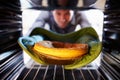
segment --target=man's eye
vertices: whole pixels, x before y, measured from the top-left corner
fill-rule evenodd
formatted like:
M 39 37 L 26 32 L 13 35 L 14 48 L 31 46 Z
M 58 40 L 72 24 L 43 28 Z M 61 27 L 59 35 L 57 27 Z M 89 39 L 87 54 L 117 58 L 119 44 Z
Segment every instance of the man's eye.
M 67 13 L 65 14 L 69 16 L 70 14 L 71 13 Z
M 60 15 L 60 13 L 57 13 L 57 15 Z

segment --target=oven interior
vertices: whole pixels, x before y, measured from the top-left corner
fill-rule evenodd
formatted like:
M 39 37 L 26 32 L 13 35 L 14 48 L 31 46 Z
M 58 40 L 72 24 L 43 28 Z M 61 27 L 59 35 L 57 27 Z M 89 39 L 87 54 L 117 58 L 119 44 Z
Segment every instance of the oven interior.
M 27 35 L 28 27 L 24 27 L 31 25 L 33 21 L 33 17 L 32 17 L 35 13 L 39 14 L 39 10 L 35 10 L 38 9 L 35 5 L 36 1 L 32 0 L 25 0 L 27 1 L 19 0 L 1 0 L 0 3 L 0 54 L 0 80 L 119 80 L 120 78 L 120 50 L 119 48 L 120 44 L 119 40 L 120 40 L 120 12 L 119 0 L 114 1 L 112 0 L 98 0 L 98 2 L 94 3 L 95 0 L 90 1 L 95 4 L 94 5 L 91 9 L 91 7 L 87 8 L 85 7 L 85 11 L 87 9 L 89 14 L 91 10 L 93 15 L 97 15 L 95 20 L 94 17 L 92 20 L 89 20 L 97 23 L 93 24 L 95 23 L 91 24 L 95 27 L 97 26 L 101 27 L 95 30 L 97 30 L 97 32 L 102 31 L 99 35 L 102 42 L 103 47 L 99 57 L 96 60 L 89 64 L 81 68 L 74 69 L 68 70 L 64 69 L 63 66 L 53 65 L 41 65 L 37 63 L 28 56 L 20 47 L 17 42 L 19 37 Z M 84 6 L 89 5 L 88 3 L 90 3 L 89 0 L 84 0 L 87 2 L 84 2 Z M 26 9 L 26 4 L 27 6 L 31 8 L 27 9 L 29 8 Z M 82 9 L 84 8 L 80 8 L 80 10 Z M 102 4 L 97 4 L 100 3 Z

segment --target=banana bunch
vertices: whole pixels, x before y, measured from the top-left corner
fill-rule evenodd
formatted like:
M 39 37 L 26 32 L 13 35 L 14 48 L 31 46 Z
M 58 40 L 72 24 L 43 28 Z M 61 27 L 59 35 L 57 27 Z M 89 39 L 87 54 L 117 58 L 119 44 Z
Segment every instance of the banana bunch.
M 80 44 L 67 43 L 52 41 L 41 41 L 36 43 L 35 42 L 33 49 L 32 49 L 34 52 L 35 53 L 42 59 L 43 58 L 46 63 L 51 64 L 66 65 L 66 62 L 64 61 L 68 61 L 67 63 L 68 65 L 70 61 L 73 61 L 74 63 L 75 60 L 80 58 L 88 52 L 88 45 L 86 44 L 82 44 L 78 43 Z M 51 60 L 55 60 L 54 64 L 52 61 L 51 63 Z M 48 59 L 49 57 L 49 60 L 46 61 L 46 59 Z M 44 56 L 41 56 L 42 55 Z
M 19 44 L 26 53 L 30 55 L 32 59 L 33 59 L 37 62 L 41 64 L 48 64 L 49 66 L 49 63 L 45 63 L 51 60 L 51 63 L 55 64 L 55 59 L 57 62 L 58 60 L 61 65 L 62 63 L 60 62 L 65 62 L 64 68 L 66 69 L 70 69 L 79 68 L 88 64 L 98 57 L 99 53 L 100 54 L 102 46 L 101 41 L 100 43 L 99 38 L 97 32 L 91 27 L 85 27 L 87 28 L 83 28 L 78 31 L 65 34 L 61 34 L 50 31 L 40 28 L 35 28 L 32 32 L 29 37 L 25 38 L 27 37 L 20 37 L 18 41 Z M 67 52 L 69 52 L 69 50 L 67 49 L 61 50 L 61 52 L 57 49 L 51 48 L 54 49 L 54 50 L 49 49 L 47 45 L 47 47 L 43 46 L 39 47 L 37 46 L 40 45 L 41 44 L 34 45 L 38 42 L 40 42 L 41 41 L 56 41 L 66 43 L 64 42 L 72 43 L 83 44 L 87 44 L 89 47 L 88 53 L 84 55 L 81 57 L 80 57 L 76 60 L 77 59 L 73 60 L 64 60 L 69 58 L 69 59 L 73 58 L 74 59 L 73 57 L 79 56 L 82 53 L 79 51 L 73 51 L 73 52 L 71 51 L 68 55 Z M 62 57 L 62 61 L 61 58 L 58 57 Z M 39 55 L 37 54 L 40 53 Z M 35 46 L 36 46 L 35 48 L 34 46 Z M 34 48 L 33 50 L 33 46 Z M 66 52 L 66 55 L 65 53 Z M 74 53 L 76 54 L 73 54 Z

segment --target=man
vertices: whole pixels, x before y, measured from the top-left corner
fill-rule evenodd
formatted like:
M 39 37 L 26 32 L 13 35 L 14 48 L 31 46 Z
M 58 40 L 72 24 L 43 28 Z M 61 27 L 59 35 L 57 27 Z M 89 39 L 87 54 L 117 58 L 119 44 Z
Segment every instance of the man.
M 75 7 L 76 7 L 76 6 L 78 2 L 78 0 L 73 0 L 75 1 L 71 0 L 48 0 L 48 3 L 49 7 L 55 8 L 54 10 L 50 11 L 41 11 L 41 14 L 40 15 L 33 25 L 32 28 L 39 27 L 43 28 L 59 33 L 63 34 L 75 31 L 83 27 L 85 27 L 90 26 L 90 25 L 85 16 L 85 15 L 77 11 L 75 11 L 68 9 L 55 9 L 58 8 L 66 8 L 71 7 L 69 8 Z
M 32 28 L 39 27 L 41 27 L 55 32 L 63 34 L 75 31 L 83 27 L 85 27 L 90 26 L 89 22 L 87 20 L 85 15 L 79 11 L 80 12 L 76 11 L 75 11 L 67 9 L 54 9 L 56 10 L 48 11 L 41 11 L 41 14 L 40 15 L 33 25 Z

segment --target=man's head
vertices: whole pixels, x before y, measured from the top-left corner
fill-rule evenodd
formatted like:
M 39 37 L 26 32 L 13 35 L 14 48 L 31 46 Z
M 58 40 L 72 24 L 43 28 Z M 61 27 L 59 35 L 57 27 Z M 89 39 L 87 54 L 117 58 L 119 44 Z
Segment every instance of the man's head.
M 52 11 L 53 17 L 55 21 L 59 27 L 60 28 L 64 29 L 68 24 L 71 20 L 73 15 L 73 11 L 71 10 L 57 9 Z

